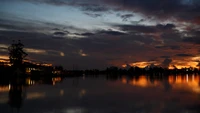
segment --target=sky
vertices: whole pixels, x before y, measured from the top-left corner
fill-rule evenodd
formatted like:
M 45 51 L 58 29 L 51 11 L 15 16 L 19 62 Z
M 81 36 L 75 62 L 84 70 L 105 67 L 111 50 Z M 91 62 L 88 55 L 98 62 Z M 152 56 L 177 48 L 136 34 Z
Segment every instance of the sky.
M 8 57 L 7 47 L 11 44 L 13 40 L 20 40 L 25 46 L 25 51 L 30 55 L 26 58 L 35 61 L 49 63 L 56 65 L 62 65 L 67 69 L 77 68 L 78 69 L 89 69 L 94 68 L 103 69 L 109 66 L 117 66 L 121 67 L 125 64 L 129 64 L 132 66 L 144 67 L 148 65 L 156 65 L 164 67 L 196 67 L 200 59 L 200 1 L 198 0 L 0 0 L 0 59 L 4 59 Z

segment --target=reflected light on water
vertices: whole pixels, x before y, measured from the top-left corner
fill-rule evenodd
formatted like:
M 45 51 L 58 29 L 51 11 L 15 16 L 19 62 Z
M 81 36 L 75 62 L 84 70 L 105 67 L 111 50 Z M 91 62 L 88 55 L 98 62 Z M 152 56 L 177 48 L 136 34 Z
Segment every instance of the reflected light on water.
M 63 96 L 64 94 L 64 90 L 62 88 L 60 91 L 60 96 Z
M 81 108 L 73 108 L 64 110 L 63 109 L 63 113 L 87 113 L 85 109 Z
M 172 88 L 177 89 L 191 90 L 192 91 L 198 93 L 200 93 L 200 77 L 198 76 L 193 76 L 195 75 L 190 76 L 188 75 L 184 76 L 180 76 L 180 75 L 175 77 L 173 76 L 169 76 L 169 82 L 171 86 L 172 84 Z
M 200 93 L 200 78 L 199 76 L 191 75 L 184 75 L 186 76 L 181 75 L 175 76 L 171 75 L 173 76 L 168 76 L 168 82 L 170 86 L 171 84 L 172 88 L 172 89 L 176 90 L 178 89 L 182 90 L 191 91 L 196 93 Z M 158 86 L 163 86 L 163 85 L 160 80 L 155 80 L 154 78 L 153 82 L 146 76 L 138 76 L 140 77 L 135 77 L 129 80 L 125 77 L 123 77 L 121 78 L 121 82 L 124 84 L 129 83 L 131 85 L 141 87 L 152 87 L 156 86 L 160 85 Z
M 8 97 L 6 96 L 0 96 L 0 104 L 7 103 L 8 101 Z
M 26 79 L 26 84 L 30 85 L 34 85 L 35 83 L 35 81 L 34 81 L 29 78 Z
M 123 76 L 121 81 L 122 81 L 123 84 L 127 84 L 127 78 L 124 76 Z
M 61 77 L 55 77 L 51 79 L 53 80 L 52 81 L 53 85 L 57 84 L 56 83 L 61 81 L 62 80 Z
M 155 86 L 159 83 L 156 81 L 153 82 L 153 83 L 146 77 L 148 76 L 140 76 L 136 79 L 137 78 L 134 78 L 131 80 L 129 82 L 130 85 L 144 87 Z M 123 81 L 125 81 L 124 79 Z
M 35 92 L 33 93 L 28 93 L 26 99 L 32 99 L 43 98 L 47 95 L 43 92 L 41 93 L 39 92 Z
M 0 86 L 0 93 L 3 92 L 8 92 L 10 89 L 10 85 L 6 86 Z
M 80 97 L 84 97 L 82 96 L 86 95 L 86 90 L 84 89 L 82 89 L 79 94 Z

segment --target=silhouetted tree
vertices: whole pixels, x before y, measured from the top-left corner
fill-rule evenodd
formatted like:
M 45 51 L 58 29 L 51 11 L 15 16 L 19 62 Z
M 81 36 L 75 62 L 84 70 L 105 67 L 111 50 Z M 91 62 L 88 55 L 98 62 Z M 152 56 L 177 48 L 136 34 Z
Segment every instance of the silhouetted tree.
M 9 55 L 10 63 L 11 63 L 13 67 L 21 67 L 23 62 L 23 60 L 28 54 L 23 51 L 24 46 L 21 42 L 20 39 L 16 44 L 14 40 L 12 45 L 8 47 Z

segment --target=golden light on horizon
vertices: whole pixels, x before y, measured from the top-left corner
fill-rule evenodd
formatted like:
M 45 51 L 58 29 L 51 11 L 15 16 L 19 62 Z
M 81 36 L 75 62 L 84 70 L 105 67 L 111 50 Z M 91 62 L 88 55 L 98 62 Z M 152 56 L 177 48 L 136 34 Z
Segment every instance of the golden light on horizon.
M 136 66 L 140 68 L 145 68 L 145 67 L 150 65 L 153 64 L 156 66 L 159 65 L 156 61 L 150 61 L 148 62 L 144 61 L 140 61 L 142 62 L 129 63 L 128 65 L 130 65 L 132 67 Z M 128 64 L 126 64 L 120 65 L 124 68 L 128 66 L 126 65 Z
M 176 67 L 177 69 L 186 68 L 192 67 L 195 68 L 200 68 L 196 65 L 198 65 L 198 62 L 193 60 L 188 61 L 188 59 L 186 60 L 177 60 L 173 59 L 168 68 L 169 69 L 174 69 Z M 128 63 L 131 67 L 132 67 L 136 66 L 140 68 L 145 68 L 147 66 L 151 66 L 152 64 L 156 66 L 161 66 L 162 62 L 158 63 L 160 62 L 154 61 L 147 62 L 145 61 L 140 61 L 142 62 Z M 126 68 L 127 66 L 127 64 L 122 64 L 121 67 Z

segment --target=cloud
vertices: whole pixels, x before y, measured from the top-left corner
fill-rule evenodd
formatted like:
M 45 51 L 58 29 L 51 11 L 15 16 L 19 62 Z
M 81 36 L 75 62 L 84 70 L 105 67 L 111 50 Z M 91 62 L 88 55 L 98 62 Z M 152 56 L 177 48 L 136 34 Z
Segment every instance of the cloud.
M 94 18 L 101 17 L 103 15 L 101 14 L 97 14 L 91 13 L 85 12 L 87 13 L 83 13 L 89 16 Z
M 110 9 L 102 5 L 92 4 L 81 4 L 79 5 L 83 8 L 80 8 L 84 11 L 95 12 L 105 12 L 109 10 Z
M 98 1 L 84 0 L 79 1 L 71 0 L 24 0 L 34 3 L 44 3 L 53 5 L 58 6 L 64 6 L 64 5 L 68 6 L 79 7 L 82 11 L 91 12 L 107 12 L 111 10 L 116 11 L 123 11 L 136 12 L 141 14 L 147 18 L 152 18 L 160 20 L 167 20 L 173 18 L 178 21 L 181 21 L 194 23 L 199 24 L 198 18 L 199 16 L 198 11 L 199 13 L 200 7 L 200 2 L 197 0 L 189 0 L 193 2 L 182 2 L 185 0 L 161 0 L 163 1 L 157 0 L 150 0 L 152 1 L 146 0 L 102 0 Z
M 155 26 L 151 25 L 153 26 L 138 25 L 113 25 L 120 28 L 121 30 L 126 31 L 134 32 L 145 33 L 153 33 L 162 32 L 173 31 L 173 28 L 175 28 L 175 25 L 171 24 L 164 24 L 166 25 L 162 24 L 158 24 Z
M 101 34 L 114 35 L 118 36 L 122 35 L 126 35 L 126 33 L 121 32 L 117 31 L 107 30 L 108 31 L 105 30 L 97 32 Z
M 170 56 L 160 56 L 160 58 L 166 58 L 164 59 L 169 58 L 170 58 Z
M 166 58 L 161 64 L 162 67 L 167 68 L 169 67 L 171 62 L 172 62 L 172 59 L 168 58 Z
M 128 21 L 131 17 L 135 17 L 134 16 L 133 14 L 124 14 L 120 15 L 120 14 L 116 16 L 120 16 L 121 17 L 123 21 Z
M 54 35 L 57 36 L 63 36 L 67 33 L 63 32 L 54 32 Z
M 176 56 L 183 57 L 190 57 L 195 56 L 191 54 L 179 53 L 181 54 L 176 54 Z

